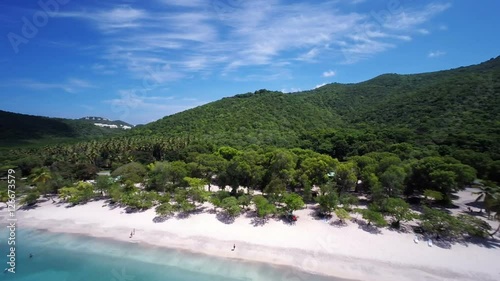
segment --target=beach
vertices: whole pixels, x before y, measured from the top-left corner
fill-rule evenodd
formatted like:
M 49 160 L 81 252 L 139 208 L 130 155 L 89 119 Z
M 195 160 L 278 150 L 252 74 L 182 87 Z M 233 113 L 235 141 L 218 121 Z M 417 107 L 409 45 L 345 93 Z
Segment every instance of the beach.
M 173 216 L 162 222 L 154 222 L 156 215 L 153 209 L 142 212 L 128 213 L 124 208 L 111 206 L 103 200 L 90 202 L 84 205 L 71 207 L 64 203 L 55 203 L 48 200 L 39 204 L 35 208 L 17 211 L 18 226 L 63 233 L 76 234 L 181 250 L 218 257 L 293 267 L 301 271 L 346 279 L 363 280 L 500 280 L 500 269 L 497 262 L 500 258 L 500 248 L 495 243 L 487 244 L 453 244 L 451 248 L 429 247 L 425 241 L 414 242 L 414 233 L 402 233 L 384 228 L 377 234 L 353 222 L 347 222 L 346 226 L 333 225 L 334 218 L 328 221 L 314 218 L 312 206 L 295 212 L 299 220 L 292 225 L 279 220 L 270 219 L 264 224 L 256 225 L 253 217 L 243 214 L 230 223 L 220 220 L 207 202 L 200 212 L 186 217 Z M 298 272 L 293 276 L 282 280 L 304 280 Z M 3 209 L 1 215 L 5 218 L 7 210 Z M 131 231 L 136 233 L 131 237 Z

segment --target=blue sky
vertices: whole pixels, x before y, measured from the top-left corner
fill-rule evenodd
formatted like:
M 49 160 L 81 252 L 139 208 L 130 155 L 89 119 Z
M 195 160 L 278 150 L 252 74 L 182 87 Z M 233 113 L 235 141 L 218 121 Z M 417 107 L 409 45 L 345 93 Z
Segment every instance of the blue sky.
M 153 0 L 145 1 L 49 0 L 31 1 L 5 0 L 0 3 L 0 109 L 27 114 L 69 118 L 77 118 L 90 115 L 124 120 L 133 124 L 147 123 L 168 115 L 229 96 L 265 88 L 286 92 L 306 90 L 331 82 L 351 83 L 363 81 L 384 73 L 416 73 L 440 70 L 478 63 L 500 55 L 499 16 L 500 2 L 495 0 L 473 1 L 360 0 L 300 1 L 270 0 Z

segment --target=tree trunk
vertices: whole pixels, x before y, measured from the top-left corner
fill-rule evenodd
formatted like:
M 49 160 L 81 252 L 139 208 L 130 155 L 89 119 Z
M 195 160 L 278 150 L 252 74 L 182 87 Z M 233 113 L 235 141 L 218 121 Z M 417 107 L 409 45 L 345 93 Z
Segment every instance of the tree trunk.
M 496 233 L 498 233 L 500 230 L 500 224 L 498 227 L 493 233 L 489 234 L 492 238 Z

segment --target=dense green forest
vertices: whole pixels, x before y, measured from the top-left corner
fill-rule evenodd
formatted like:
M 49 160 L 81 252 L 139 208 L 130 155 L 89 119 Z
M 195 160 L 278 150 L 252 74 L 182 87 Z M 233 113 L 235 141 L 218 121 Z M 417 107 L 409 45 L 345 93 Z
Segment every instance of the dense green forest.
M 428 232 L 445 236 L 486 236 L 490 226 L 471 216 L 455 217 L 431 207 L 451 207 L 454 193 L 472 185 L 481 187 L 482 208 L 500 220 L 500 109 L 500 57 L 477 65 L 439 72 L 411 75 L 386 74 L 359 84 L 330 84 L 314 90 L 291 94 L 261 90 L 224 99 L 170 116 L 127 132 L 122 136 L 88 140 L 70 144 L 58 144 L 5 150 L 0 156 L 0 176 L 6 176 L 9 170 L 37 187 L 21 189 L 26 195 L 23 199 L 26 204 L 35 204 L 40 194 L 56 195 L 74 204 L 83 203 L 99 195 L 134 209 L 146 209 L 156 205 L 158 214 L 168 214 L 176 211 L 189 212 L 196 209 L 196 203 L 209 201 L 234 217 L 253 203 L 259 216 L 287 215 L 307 203 L 318 203 L 320 214 L 328 216 L 334 212 L 340 219 L 349 217 L 349 212 L 359 211 L 367 221 L 383 227 L 386 223 L 383 215 L 393 217 L 392 226 L 399 227 L 400 223 L 416 217 L 409 204 L 420 207 L 421 227 Z M 19 124 L 16 131 L 28 126 L 24 133 L 27 137 L 51 130 Z M 56 122 L 54 132 L 74 132 L 76 137 L 82 130 Z M 213 184 L 231 190 L 212 193 L 206 192 L 200 187 Z M 366 196 L 368 208 L 357 209 L 359 195 Z M 112 170 L 111 177 L 96 175 L 101 170 Z M 98 179 L 94 186 L 78 181 Z M 144 184 L 145 190 L 137 189 L 136 183 Z M 246 193 L 237 192 L 239 187 L 246 187 Z M 252 190 L 261 193 L 253 197 Z M 8 199 L 2 192 L 2 200 Z
M 146 136 L 153 134 L 169 137 L 187 136 L 205 140 L 216 145 L 228 145 L 241 148 L 249 145 L 308 148 L 342 160 L 349 156 L 362 155 L 370 152 L 400 149 L 413 150 L 417 148 L 436 152 L 440 155 L 453 157 L 477 169 L 481 177 L 497 180 L 500 165 L 500 94 L 500 57 L 477 65 L 430 73 L 411 75 L 386 74 L 359 84 L 332 84 L 310 91 L 291 94 L 261 90 L 224 99 L 170 116 L 133 130 L 132 134 Z
M 498 144 L 500 112 L 497 108 L 500 104 L 500 57 L 477 65 L 439 72 L 411 75 L 386 74 L 358 84 L 331 84 L 309 91 L 291 94 L 261 90 L 224 99 L 190 110 L 169 116 L 135 130 L 136 134 L 161 134 L 167 136 L 192 135 L 209 139 L 218 144 L 241 146 L 252 144 L 294 147 L 298 145 L 301 136 L 315 130 L 330 129 L 351 133 L 348 129 L 354 129 L 361 133 L 375 133 L 381 130 L 390 130 L 387 136 L 395 141 L 408 140 L 424 145 L 435 144 L 455 145 L 484 151 L 486 145 L 497 157 L 500 153 Z M 463 136 L 474 137 L 468 140 Z
M 27 145 L 39 145 L 64 142 L 73 142 L 77 140 L 90 139 L 111 136 L 115 136 L 123 133 L 123 131 L 106 128 L 96 127 L 93 123 L 86 120 L 78 120 L 58 118 L 53 118 L 14 113 L 0 110 L 0 129 L 2 133 L 0 135 L 0 146 L 7 147 L 11 147 Z

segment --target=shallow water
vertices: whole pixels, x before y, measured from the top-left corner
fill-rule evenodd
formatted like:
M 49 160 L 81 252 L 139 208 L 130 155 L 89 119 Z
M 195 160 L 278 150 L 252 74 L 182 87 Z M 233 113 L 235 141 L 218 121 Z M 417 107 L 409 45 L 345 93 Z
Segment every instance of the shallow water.
M 16 240 L 16 273 L 5 272 L 0 275 L 0 280 L 41 281 L 78 280 L 132 281 L 189 281 L 193 280 L 200 281 L 269 280 L 309 281 L 342 280 L 309 274 L 284 267 L 276 267 L 261 263 L 251 263 L 230 259 L 226 259 L 155 247 L 75 235 L 53 233 L 37 230 L 23 229 L 17 231 Z M 8 259 L 7 230 L 3 227 L 1 234 L 0 248 L 4 267 L 8 267 L 7 263 Z M 30 252 L 34 257 L 29 257 Z

